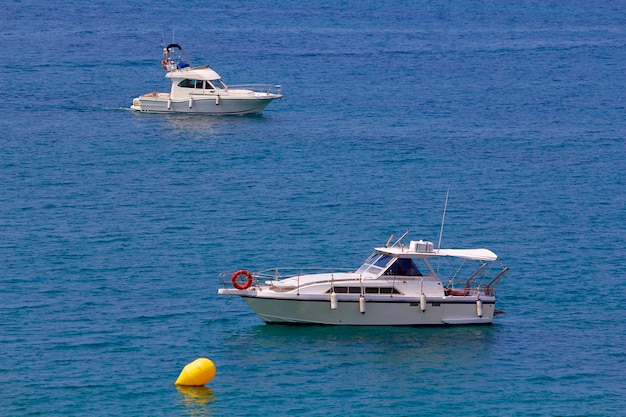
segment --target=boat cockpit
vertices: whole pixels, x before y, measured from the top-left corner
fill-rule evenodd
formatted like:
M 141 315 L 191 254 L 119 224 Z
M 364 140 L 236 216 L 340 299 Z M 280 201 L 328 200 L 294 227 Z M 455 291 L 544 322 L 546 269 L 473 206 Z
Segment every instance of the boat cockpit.
M 423 275 L 418 266 L 418 262 L 423 270 L 429 271 L 431 269 L 421 259 L 401 258 L 391 256 L 375 252 L 354 272 L 357 274 L 377 277 L 383 275 L 414 277 L 422 277 Z

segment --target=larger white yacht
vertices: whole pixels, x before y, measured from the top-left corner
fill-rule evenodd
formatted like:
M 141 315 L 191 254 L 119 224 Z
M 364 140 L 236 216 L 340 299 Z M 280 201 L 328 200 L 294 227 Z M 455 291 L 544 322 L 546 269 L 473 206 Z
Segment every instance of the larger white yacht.
M 495 309 L 497 285 L 509 268 L 495 262 L 498 255 L 487 249 L 435 249 L 433 243 L 420 240 L 405 245 L 400 242 L 406 233 L 391 246 L 392 236 L 385 246 L 376 248 L 360 267 L 352 272 L 333 270 L 310 272 L 299 270 L 286 273 L 278 268 L 257 272 L 243 270 L 221 275 L 222 285 L 217 294 L 242 297 L 265 323 L 336 325 L 396 325 L 419 326 L 436 325 L 491 324 L 495 315 L 501 313 Z

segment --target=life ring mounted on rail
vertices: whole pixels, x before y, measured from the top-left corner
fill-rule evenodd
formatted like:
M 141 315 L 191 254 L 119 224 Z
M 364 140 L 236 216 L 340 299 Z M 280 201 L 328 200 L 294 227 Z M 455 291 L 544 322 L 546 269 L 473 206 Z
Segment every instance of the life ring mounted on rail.
M 168 67 L 169 65 L 169 63 L 167 59 L 163 59 L 161 62 L 162 67 L 165 71 L 169 71 Z
M 237 270 L 232 276 L 231 280 L 233 287 L 239 290 L 243 290 L 249 288 L 252 284 L 253 280 L 253 276 L 249 271 L 245 270 Z M 243 276 L 247 277 L 247 281 L 243 285 L 238 281 L 238 277 Z

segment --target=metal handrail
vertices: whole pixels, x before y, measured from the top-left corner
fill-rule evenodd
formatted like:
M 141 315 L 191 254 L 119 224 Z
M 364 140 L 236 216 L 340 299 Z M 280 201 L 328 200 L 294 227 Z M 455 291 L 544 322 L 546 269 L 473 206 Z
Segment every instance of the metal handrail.
M 456 288 L 446 287 L 444 290 L 446 295 L 461 296 L 478 296 L 482 295 L 489 296 L 495 296 L 496 288 L 487 286 L 485 287 L 478 286 L 476 287 L 466 287 Z
M 298 277 L 304 275 L 309 275 L 317 273 L 331 273 L 335 272 L 340 273 L 344 273 L 353 272 L 353 269 L 346 268 L 342 269 L 323 267 L 310 267 L 306 268 L 290 267 L 282 267 L 278 268 L 271 268 L 255 272 L 251 271 L 253 277 L 252 280 L 252 286 L 258 286 L 259 282 L 270 280 L 274 281 L 291 277 Z M 233 272 L 223 272 L 218 275 L 223 288 L 229 287 L 231 284 L 231 279 Z
M 340 273 L 351 272 L 352 270 L 347 268 L 341 269 L 325 267 L 309 267 L 305 268 L 295 267 L 276 267 L 254 272 L 253 273 L 254 276 L 276 279 L 282 279 L 282 278 L 300 275 L 308 275 L 316 273 L 331 273 L 336 272 Z
M 231 90 L 236 90 L 241 89 L 246 90 L 250 90 L 261 93 L 281 95 L 282 93 L 282 85 L 260 84 L 239 84 L 237 85 L 228 85 L 226 91 Z

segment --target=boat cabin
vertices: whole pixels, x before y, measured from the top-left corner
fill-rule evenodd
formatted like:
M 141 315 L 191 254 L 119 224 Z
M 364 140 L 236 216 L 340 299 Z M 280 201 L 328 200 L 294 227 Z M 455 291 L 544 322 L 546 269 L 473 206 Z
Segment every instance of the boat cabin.
M 171 79 L 172 83 L 170 95 L 171 99 L 187 99 L 192 95 L 215 94 L 220 91 L 227 91 L 228 87 L 223 81 L 218 73 L 206 66 L 200 67 L 187 68 L 180 70 L 170 72 L 165 76 Z

